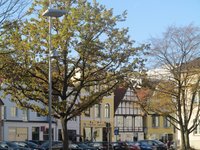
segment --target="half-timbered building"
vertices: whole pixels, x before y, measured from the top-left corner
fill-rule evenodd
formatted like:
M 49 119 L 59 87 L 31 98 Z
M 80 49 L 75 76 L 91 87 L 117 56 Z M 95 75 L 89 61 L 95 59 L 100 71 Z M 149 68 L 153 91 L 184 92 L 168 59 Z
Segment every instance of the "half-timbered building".
M 138 99 L 134 91 L 129 88 L 125 89 L 127 88 L 120 87 L 122 88 L 118 88 L 115 92 L 114 101 L 115 121 L 115 136 L 116 140 L 127 141 L 135 141 L 139 140 L 144 139 L 144 127 L 143 114 L 142 110 L 138 104 Z

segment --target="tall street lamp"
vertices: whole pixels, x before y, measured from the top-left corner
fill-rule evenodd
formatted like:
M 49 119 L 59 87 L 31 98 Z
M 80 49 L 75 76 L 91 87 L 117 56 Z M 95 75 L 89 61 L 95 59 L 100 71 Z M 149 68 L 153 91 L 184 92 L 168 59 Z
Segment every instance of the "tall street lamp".
M 50 6 L 43 14 L 43 16 L 48 16 L 49 18 L 49 57 L 48 55 L 49 59 L 48 58 L 49 62 L 49 76 L 48 80 L 50 81 L 48 81 L 49 87 L 49 99 L 48 103 L 49 107 L 48 106 L 49 114 L 48 112 L 49 118 L 49 150 L 52 150 L 52 115 L 51 117 L 52 109 L 52 82 L 51 65 L 51 53 L 52 55 L 51 50 L 52 52 L 51 47 L 51 36 L 52 20 L 51 22 L 52 17 L 57 17 L 57 18 L 62 16 L 67 13 L 66 12 L 65 10 L 60 10 L 51 8 L 51 1 L 49 1 L 49 6 Z

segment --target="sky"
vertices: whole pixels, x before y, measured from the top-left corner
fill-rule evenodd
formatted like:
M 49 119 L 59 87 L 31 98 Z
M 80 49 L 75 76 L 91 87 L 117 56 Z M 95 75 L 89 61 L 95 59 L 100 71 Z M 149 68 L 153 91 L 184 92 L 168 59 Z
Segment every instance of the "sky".
M 113 8 L 114 14 L 117 15 L 121 14 L 123 11 L 127 10 L 128 15 L 126 21 L 118 25 L 120 26 L 129 28 L 129 34 L 134 41 L 139 44 L 143 43 L 147 41 L 152 37 L 161 37 L 162 33 L 166 31 L 167 27 L 174 25 L 178 27 L 186 26 L 192 24 L 200 27 L 200 0 L 97 0 L 97 2 L 106 6 L 106 8 Z

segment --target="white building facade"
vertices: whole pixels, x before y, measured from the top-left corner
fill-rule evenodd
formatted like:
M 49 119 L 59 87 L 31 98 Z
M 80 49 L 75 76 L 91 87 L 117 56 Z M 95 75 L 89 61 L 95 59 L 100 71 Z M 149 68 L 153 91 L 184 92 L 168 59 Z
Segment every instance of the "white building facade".
M 191 132 L 189 136 L 190 142 L 190 146 L 195 149 L 200 150 L 200 143 L 199 145 L 200 137 L 200 123 L 192 133 Z M 177 143 L 178 147 L 180 147 L 181 139 L 181 134 L 179 130 L 177 130 Z M 192 126 L 196 113 L 195 111 L 197 111 L 197 109 L 192 110 L 194 111 L 194 112 L 191 117 L 191 121 L 189 122 L 189 126 Z M 200 117 L 199 120 L 196 122 L 200 122 Z
M 42 116 L 36 112 L 34 112 L 31 110 L 25 109 L 21 109 L 17 108 L 15 103 L 10 101 L 10 97 L 9 96 L 4 100 L 2 100 L 4 104 L 4 105 L 0 106 L 2 107 L 2 128 L 2 136 L 1 134 L 2 140 L 8 141 L 12 141 L 33 140 L 48 140 L 48 129 L 49 127 L 48 116 Z M 68 122 L 69 138 L 71 140 L 76 141 L 76 135 L 79 135 L 79 117 L 77 117 L 72 120 Z M 61 131 L 62 127 L 59 120 L 53 119 L 52 120 L 52 140 L 60 140 L 62 139 L 61 134 L 62 136 Z

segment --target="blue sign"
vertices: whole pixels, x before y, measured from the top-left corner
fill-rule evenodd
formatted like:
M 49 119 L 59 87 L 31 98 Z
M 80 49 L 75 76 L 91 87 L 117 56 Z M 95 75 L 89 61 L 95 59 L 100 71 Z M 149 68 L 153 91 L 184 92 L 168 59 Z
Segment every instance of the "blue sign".
M 119 135 L 119 128 L 115 128 L 114 131 L 114 135 Z

